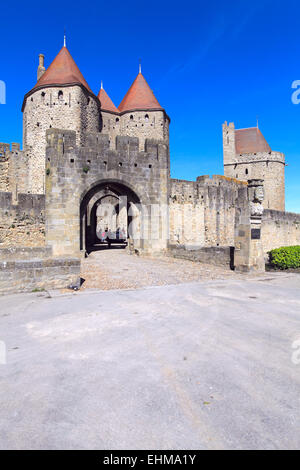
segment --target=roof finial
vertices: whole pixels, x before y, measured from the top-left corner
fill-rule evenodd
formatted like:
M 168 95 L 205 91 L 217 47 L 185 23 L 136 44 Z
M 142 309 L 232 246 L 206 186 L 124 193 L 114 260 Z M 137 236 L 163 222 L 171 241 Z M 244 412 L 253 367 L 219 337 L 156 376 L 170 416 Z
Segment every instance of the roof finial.
M 66 47 L 66 30 L 64 27 L 64 47 Z
M 139 74 L 141 74 L 141 59 L 139 59 Z
M 101 89 L 103 89 L 103 81 L 101 79 Z
M 258 117 L 257 115 L 257 130 L 259 128 L 259 124 Z

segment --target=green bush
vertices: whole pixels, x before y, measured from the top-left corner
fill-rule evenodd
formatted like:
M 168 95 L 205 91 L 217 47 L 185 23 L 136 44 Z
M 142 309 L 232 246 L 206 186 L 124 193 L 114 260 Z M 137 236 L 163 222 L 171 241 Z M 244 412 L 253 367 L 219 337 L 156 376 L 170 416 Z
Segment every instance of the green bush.
M 296 268 L 300 268 L 300 246 L 291 246 L 287 247 L 283 247 L 269 251 L 269 260 L 271 265 L 275 268 L 285 270 L 283 269 Z

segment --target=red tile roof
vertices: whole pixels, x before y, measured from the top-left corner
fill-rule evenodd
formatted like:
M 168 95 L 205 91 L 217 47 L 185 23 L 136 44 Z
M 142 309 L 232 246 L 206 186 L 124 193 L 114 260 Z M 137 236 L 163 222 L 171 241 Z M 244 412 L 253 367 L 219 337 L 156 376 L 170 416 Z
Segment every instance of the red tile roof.
M 142 74 L 139 73 L 128 91 L 122 101 L 118 108 L 119 108 L 120 112 L 135 110 L 163 109 L 160 105 Z
M 119 111 L 117 107 L 114 104 L 104 89 L 103 90 L 102 86 L 98 94 L 98 97 L 100 101 L 101 107 L 102 110 L 107 111 L 113 112 L 115 113 L 119 113 Z
M 79 84 L 83 85 L 89 92 L 92 92 L 76 64 L 67 48 L 63 47 L 50 65 L 45 72 L 41 77 L 36 84 L 34 88 L 38 88 L 43 86 L 56 85 Z
M 256 126 L 255 128 L 241 129 L 237 129 L 235 132 L 235 139 L 236 153 L 239 154 L 250 153 L 267 152 L 271 152 L 271 149 L 261 132 Z

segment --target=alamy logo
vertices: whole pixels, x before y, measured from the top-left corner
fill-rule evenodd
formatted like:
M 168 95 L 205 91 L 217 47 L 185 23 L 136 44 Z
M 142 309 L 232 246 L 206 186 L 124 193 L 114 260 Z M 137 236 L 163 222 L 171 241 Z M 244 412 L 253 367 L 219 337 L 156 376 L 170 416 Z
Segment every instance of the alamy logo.
M 0 341 L 0 365 L 5 365 L 6 363 L 6 345 L 4 341 Z
M 296 89 L 293 93 L 291 99 L 292 103 L 297 105 L 298 104 L 300 103 L 300 80 L 295 80 L 292 84 L 292 88 L 295 89 Z
M 292 343 L 292 348 L 296 350 L 292 353 L 291 361 L 292 360 L 293 365 L 299 365 L 300 363 L 300 339 L 296 340 Z
M 6 86 L 4 81 L 0 80 L 0 104 L 6 104 Z

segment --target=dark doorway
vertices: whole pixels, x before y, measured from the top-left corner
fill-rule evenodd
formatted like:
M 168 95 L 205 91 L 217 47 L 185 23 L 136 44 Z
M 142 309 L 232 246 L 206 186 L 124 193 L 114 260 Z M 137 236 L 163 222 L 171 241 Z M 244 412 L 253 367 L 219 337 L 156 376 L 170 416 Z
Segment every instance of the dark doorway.
M 88 254 L 93 251 L 97 251 L 111 249 L 124 249 L 130 243 L 130 239 L 134 238 L 136 243 L 138 240 L 138 233 L 140 230 L 140 225 L 139 208 L 140 204 L 139 199 L 135 193 L 125 185 L 115 182 L 102 182 L 95 186 L 86 194 L 81 203 L 80 214 L 80 248 Z

